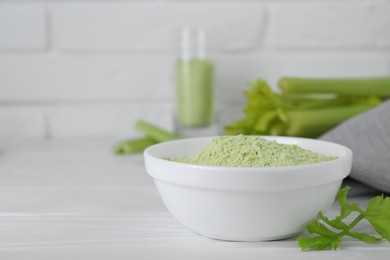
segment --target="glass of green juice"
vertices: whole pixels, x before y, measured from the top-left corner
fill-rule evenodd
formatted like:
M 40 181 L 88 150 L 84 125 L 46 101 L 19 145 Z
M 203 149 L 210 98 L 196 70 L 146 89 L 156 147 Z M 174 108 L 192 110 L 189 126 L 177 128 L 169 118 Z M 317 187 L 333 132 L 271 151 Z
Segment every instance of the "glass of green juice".
M 180 55 L 176 62 L 175 74 L 176 76 L 176 119 L 175 126 L 177 133 L 184 137 L 189 137 L 211 135 L 215 135 L 217 130 L 215 120 L 214 74 L 215 72 L 214 65 L 211 59 L 206 56 L 206 32 L 202 29 L 194 29 L 184 28 L 181 32 L 181 48 Z

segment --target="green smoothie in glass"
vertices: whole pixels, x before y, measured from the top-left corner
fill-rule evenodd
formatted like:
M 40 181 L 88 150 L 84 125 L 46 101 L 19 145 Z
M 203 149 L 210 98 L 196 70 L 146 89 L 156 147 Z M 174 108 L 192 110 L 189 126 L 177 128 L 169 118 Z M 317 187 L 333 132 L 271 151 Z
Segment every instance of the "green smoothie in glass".
M 184 28 L 181 31 L 181 53 L 179 58 L 176 63 L 176 116 L 179 132 L 183 131 L 190 135 L 197 134 L 189 129 L 197 129 L 209 127 L 213 123 L 214 111 L 214 88 L 213 84 L 214 76 L 214 66 L 210 59 L 206 58 L 205 51 L 206 32 L 202 29 Z
M 207 126 L 213 121 L 214 107 L 214 103 L 213 78 L 214 70 L 212 62 L 210 60 L 202 58 L 191 58 L 187 59 L 181 59 L 176 62 L 176 100 L 177 120 L 183 125 L 189 127 L 196 127 Z

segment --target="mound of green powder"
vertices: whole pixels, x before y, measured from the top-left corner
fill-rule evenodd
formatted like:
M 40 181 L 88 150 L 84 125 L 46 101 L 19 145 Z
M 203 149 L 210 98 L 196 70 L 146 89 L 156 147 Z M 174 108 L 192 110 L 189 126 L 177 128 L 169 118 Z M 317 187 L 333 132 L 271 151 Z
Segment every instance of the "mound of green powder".
M 222 136 L 213 138 L 211 142 L 204 147 L 200 152 L 188 157 L 178 158 L 169 158 L 169 160 L 191 164 L 213 166 L 250 167 L 255 167 L 290 166 L 310 164 L 337 159 L 335 156 L 326 156 L 304 149 L 297 145 L 280 144 L 275 141 L 270 141 L 257 136 L 249 136 L 240 135 L 236 136 Z

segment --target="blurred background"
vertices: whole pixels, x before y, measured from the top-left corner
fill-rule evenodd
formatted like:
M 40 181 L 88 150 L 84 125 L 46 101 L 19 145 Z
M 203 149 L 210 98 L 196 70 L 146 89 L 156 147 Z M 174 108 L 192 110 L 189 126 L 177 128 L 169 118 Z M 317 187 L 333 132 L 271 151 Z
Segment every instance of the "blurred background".
M 209 54 L 215 62 L 217 99 L 221 127 L 240 117 L 245 103 L 243 92 L 247 87 L 246 82 L 261 78 L 265 79 L 275 88 L 278 78 L 285 75 L 322 77 L 373 76 L 390 74 L 390 0 L 291 0 L 260 1 L 240 0 L 219 1 L 119 0 L 110 1 L 96 0 L 12 0 L 2 0 L 0 4 L 0 143 L 14 142 L 29 139 L 49 140 L 78 137 L 93 137 L 126 138 L 138 135 L 133 126 L 135 121 L 141 118 L 169 129 L 173 128 L 174 90 L 174 63 L 177 55 L 175 34 L 180 27 L 201 27 L 208 31 Z

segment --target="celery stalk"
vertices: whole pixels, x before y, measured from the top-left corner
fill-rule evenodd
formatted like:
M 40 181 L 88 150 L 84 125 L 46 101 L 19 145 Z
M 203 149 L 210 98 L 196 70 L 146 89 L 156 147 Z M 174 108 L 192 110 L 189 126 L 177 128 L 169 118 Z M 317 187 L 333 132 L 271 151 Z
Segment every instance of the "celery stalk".
M 290 136 L 317 137 L 334 127 L 340 123 L 354 116 L 372 109 L 376 105 L 356 105 L 352 106 L 346 106 L 325 108 L 308 110 L 304 110 L 288 111 L 284 113 L 288 119 L 289 123 L 285 131 L 285 135 Z
M 140 120 L 136 122 L 135 127 L 146 135 L 146 137 L 136 138 L 125 140 L 115 144 L 113 150 L 115 154 L 119 155 L 124 154 L 128 154 L 137 153 L 141 152 L 151 145 L 161 142 L 172 140 L 178 138 L 178 136 L 167 131 L 152 124 Z
M 381 103 L 383 99 L 376 96 L 369 95 L 355 96 L 357 95 L 342 96 L 335 94 L 330 95 L 305 93 L 284 93 L 280 94 L 273 92 L 266 82 L 261 80 L 258 80 L 250 84 L 250 89 L 244 92 L 247 99 L 247 104 L 244 109 L 245 117 L 229 125 L 225 126 L 225 134 L 230 135 L 242 134 L 251 135 L 282 135 L 308 137 L 317 137 L 344 121 L 350 118 L 375 107 Z
M 137 153 L 141 152 L 148 147 L 152 145 L 157 143 L 156 141 L 148 137 L 143 137 L 141 138 L 137 138 L 125 140 L 118 143 L 114 145 L 114 153 L 118 155 L 124 154 Z
M 140 131 L 150 138 L 158 142 L 163 142 L 171 140 L 177 139 L 180 137 L 161 128 L 154 125 L 141 120 L 139 120 L 138 122 L 137 120 L 135 127 Z
M 359 96 L 365 96 L 374 95 L 384 97 L 390 96 L 390 77 L 374 78 L 324 78 L 320 79 L 314 78 L 282 77 L 279 81 L 278 85 L 283 93 L 329 93 L 338 95 Z

